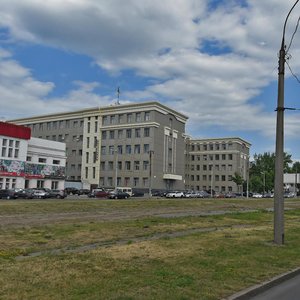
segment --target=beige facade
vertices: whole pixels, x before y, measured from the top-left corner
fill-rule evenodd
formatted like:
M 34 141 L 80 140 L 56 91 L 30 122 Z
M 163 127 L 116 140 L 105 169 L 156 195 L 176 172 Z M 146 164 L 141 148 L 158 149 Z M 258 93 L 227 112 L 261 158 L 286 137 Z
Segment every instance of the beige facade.
M 242 189 L 235 184 L 232 180 L 232 178 L 236 173 L 242 176 L 245 182 L 248 180 L 249 168 L 249 163 L 250 143 L 240 138 L 235 137 L 231 138 L 198 139 L 186 138 L 186 165 L 185 188 L 191 190 L 205 190 L 223 193 L 232 192 L 237 192 L 241 193 Z

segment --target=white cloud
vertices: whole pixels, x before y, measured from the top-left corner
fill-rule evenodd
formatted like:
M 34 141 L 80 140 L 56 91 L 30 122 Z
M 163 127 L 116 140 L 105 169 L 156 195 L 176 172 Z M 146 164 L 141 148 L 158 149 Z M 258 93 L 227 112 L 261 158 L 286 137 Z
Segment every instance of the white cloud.
M 54 0 L 43 2 L 35 0 L 1 0 L 0 26 L 9 28 L 12 40 L 47 45 L 90 56 L 102 68 L 116 74 L 121 74 L 122 70 L 132 69 L 138 76 L 154 78 L 154 82 L 142 90 L 126 92 L 122 95 L 126 101 L 137 101 L 141 99 L 162 99 L 167 104 L 190 116 L 190 126 L 199 131 L 214 125 L 233 130 L 259 131 L 266 136 L 273 135 L 275 128 L 275 115 L 262 104 L 252 103 L 253 97 L 259 95 L 262 89 L 276 79 L 277 53 L 280 45 L 283 22 L 294 1 L 284 1 L 280 0 L 260 1 L 249 0 L 245 6 L 239 6 L 240 1 L 224 1 L 215 9 L 208 9 L 209 1 L 185 0 L 130 0 L 126 1 L 120 0 L 103 1 L 95 0 L 74 0 L 62 1 Z M 73 90 L 59 98 L 49 99 L 49 93 L 56 87 L 50 82 L 41 82 L 33 77 L 30 71 L 11 58 L 9 52 L 0 49 L 1 67 L 0 97 L 9 99 L 5 114 L 17 109 L 19 114 L 27 112 L 31 114 L 40 111 L 54 112 L 56 104 L 60 109 L 66 110 L 111 103 L 110 97 L 96 95 L 94 89 L 98 86 L 94 83 L 82 83 Z M 291 52 L 294 71 L 300 71 L 299 49 L 300 39 L 295 39 Z M 287 132 L 292 136 L 297 132 L 297 119 L 293 116 L 287 116 Z M 298 12 L 291 16 L 287 29 L 287 40 L 290 40 Z M 220 46 L 219 53 L 208 51 L 209 46 Z M 21 103 L 29 103 L 21 111 L 19 109 Z

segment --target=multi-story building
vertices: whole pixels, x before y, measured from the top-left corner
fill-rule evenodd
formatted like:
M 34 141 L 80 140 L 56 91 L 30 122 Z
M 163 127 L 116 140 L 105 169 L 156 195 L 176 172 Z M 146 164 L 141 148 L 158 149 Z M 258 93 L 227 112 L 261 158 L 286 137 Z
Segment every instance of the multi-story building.
M 0 122 L 0 147 L 1 151 L 0 162 L 0 189 L 9 188 L 43 188 L 60 189 L 64 188 L 65 168 L 65 144 L 63 143 L 40 139 L 31 137 L 31 132 L 30 128 L 4 122 Z
M 184 161 L 185 137 L 185 124 L 187 120 L 186 116 L 167 107 L 157 102 L 148 102 L 144 103 L 119 105 L 87 109 L 68 113 L 62 113 L 12 120 L 16 124 L 21 124 L 31 128 L 33 136 L 49 140 L 66 142 L 67 161 L 66 166 L 67 181 L 81 182 L 83 187 L 103 186 L 109 188 L 117 186 L 128 186 L 140 189 L 184 189 L 184 183 L 185 165 Z
M 235 137 L 233 138 L 194 139 L 190 138 L 186 138 L 186 163 L 185 186 L 186 189 L 197 190 L 205 190 L 224 193 L 231 192 L 242 192 L 241 187 L 238 187 L 231 179 L 237 174 L 241 176 L 245 182 L 248 180 L 249 168 L 249 153 L 251 144 L 240 138 Z

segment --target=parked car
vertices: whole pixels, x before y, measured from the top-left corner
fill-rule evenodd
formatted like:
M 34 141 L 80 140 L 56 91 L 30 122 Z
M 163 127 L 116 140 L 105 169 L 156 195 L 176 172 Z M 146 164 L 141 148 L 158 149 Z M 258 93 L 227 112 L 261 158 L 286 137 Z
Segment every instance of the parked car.
M 88 196 L 88 197 L 93 198 L 107 198 L 109 194 L 109 192 L 102 188 L 97 188 L 99 189 L 93 189 L 89 195 Z
M 143 197 L 144 195 L 144 193 L 140 191 L 133 191 L 132 193 L 132 197 Z
M 45 199 L 50 197 L 50 195 L 49 191 L 48 191 L 44 189 L 34 189 L 33 194 L 33 198 Z
M 185 195 L 186 198 L 197 198 L 198 196 L 199 195 L 195 192 L 186 192 Z
M 63 190 L 50 190 L 49 194 L 49 198 L 52 198 L 63 199 L 67 196 L 65 191 Z
M 112 193 L 111 191 L 107 197 L 110 199 L 126 199 L 130 197 L 130 195 L 128 193 L 120 191 L 112 191 Z
M 64 191 L 68 194 L 66 195 L 79 195 L 79 189 L 78 189 L 74 187 L 68 187 L 64 189 L 66 190 Z
M 1 190 L 0 191 L 0 199 L 17 199 L 18 197 L 17 192 L 16 194 L 15 190 L 11 189 L 3 189 Z
M 225 194 L 225 198 L 236 198 L 236 194 L 231 192 L 229 192 Z
M 185 196 L 184 192 L 176 191 L 172 192 L 170 192 L 167 194 L 166 195 L 167 198 L 183 198 Z
M 88 195 L 91 191 L 88 189 L 79 189 L 78 193 L 79 191 L 79 195 Z
M 258 193 L 253 193 L 252 198 L 261 198 L 264 196 L 262 194 Z
M 225 198 L 225 194 L 216 192 L 214 195 L 214 198 Z
M 18 198 L 26 199 L 30 199 L 34 198 L 34 189 L 22 189 L 22 190 L 18 192 Z
M 284 194 L 284 198 L 294 198 L 295 197 L 295 193 L 291 192 L 285 192 Z

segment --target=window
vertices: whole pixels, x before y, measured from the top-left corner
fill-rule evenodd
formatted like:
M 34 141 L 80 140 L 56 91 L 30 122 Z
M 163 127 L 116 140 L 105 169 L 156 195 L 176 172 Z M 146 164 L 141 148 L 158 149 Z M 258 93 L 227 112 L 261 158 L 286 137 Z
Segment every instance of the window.
M 150 145 L 148 144 L 144 144 L 144 153 L 149 153 L 150 149 Z
M 98 159 L 98 156 L 96 151 L 94 152 L 93 153 L 93 163 L 96 163 Z
M 51 189 L 58 189 L 58 181 L 52 181 L 51 184 Z
M 139 184 L 139 178 L 138 177 L 134 177 L 133 182 L 134 180 L 134 186 L 138 186 Z
M 47 122 L 47 130 L 51 130 L 51 122 Z
M 150 128 L 144 128 L 144 137 L 149 137 L 150 135 Z
M 134 161 L 134 170 L 137 170 L 135 171 L 140 170 L 140 162 L 138 161 Z
M 222 154 L 222 160 L 226 160 L 226 154 Z
M 110 123 L 111 124 L 115 124 L 116 122 L 116 118 L 113 114 L 113 116 L 111 116 Z
M 131 123 L 132 121 L 132 114 L 130 113 L 131 114 L 127 114 L 127 123 Z
M 229 160 L 233 160 L 233 155 L 232 154 L 228 154 L 228 158 Z
M 102 131 L 102 140 L 105 140 L 107 137 L 107 132 L 106 131 Z
M 80 149 L 78 150 L 79 156 L 82 156 L 83 151 L 81 150 L 83 149 Z
M 141 120 L 141 113 L 136 113 L 136 122 L 140 122 Z
M 98 145 L 98 141 L 97 137 L 94 137 L 94 147 L 95 149 Z
M 41 130 L 42 132 L 43 128 L 43 123 L 40 123 L 39 126 L 39 130 Z
M 127 129 L 126 132 L 126 138 L 131 138 L 131 129 Z
M 143 170 L 148 170 L 149 166 L 149 161 L 143 161 Z
M 90 137 L 87 137 L 87 148 L 91 147 L 90 146 Z
M 105 163 L 106 162 L 102 161 L 100 163 L 100 169 L 101 171 L 105 171 Z
M 215 156 L 215 160 L 219 160 L 220 156 L 221 155 L 217 154 Z
M 58 165 L 60 164 L 60 160 L 53 160 L 53 164 Z
M 42 180 L 37 180 L 37 188 L 44 188 L 44 181 Z
M 114 130 L 112 130 L 110 131 L 109 132 L 110 139 L 114 139 Z
M 118 148 L 117 152 L 118 150 L 118 154 L 123 154 L 123 146 L 122 145 L 118 145 L 117 150 Z
M 118 161 L 118 170 L 122 170 L 122 161 Z
M 108 125 L 108 117 L 107 116 L 103 116 L 102 121 L 102 125 Z
M 88 167 L 85 167 L 85 177 L 87 180 L 88 176 Z
M 136 138 L 140 138 L 141 136 L 141 129 L 139 128 L 137 129 L 135 129 L 135 136 Z
M 53 129 L 57 129 L 57 121 L 54 121 L 53 124 Z
M 99 122 L 95 121 L 95 133 L 99 132 L 98 131 L 98 123 Z
M 88 122 L 87 125 L 87 133 L 90 133 L 90 128 L 91 130 L 90 126 L 91 128 L 90 123 L 91 122 Z
M 94 166 L 92 170 L 93 170 L 93 180 L 96 176 L 96 168 Z
M 209 144 L 209 148 L 212 152 L 213 148 L 213 144 Z
M 131 145 L 126 145 L 126 154 L 131 154 Z
M 31 156 L 27 156 L 26 159 L 26 161 L 32 161 L 32 157 Z
M 114 169 L 113 165 L 114 165 L 113 161 L 109 161 L 108 164 L 108 170 L 111 171 Z
M 149 186 L 149 182 L 147 177 L 144 177 L 143 180 L 143 185 L 144 187 L 148 187 Z
M 38 162 L 41 163 L 46 163 L 46 158 L 38 158 Z
M 145 112 L 144 119 L 146 121 L 150 121 L 150 112 Z
M 122 139 L 123 137 L 123 130 L 118 130 L 118 139 Z
M 89 152 L 86 152 L 86 163 L 89 163 Z
M 119 123 L 123 123 L 124 119 L 124 115 L 122 114 L 120 114 L 118 119 Z
M 204 151 L 207 151 L 207 145 L 205 143 L 203 146 Z
M 72 156 L 76 156 L 76 150 L 72 150 Z
M 109 146 L 109 153 L 110 155 L 114 154 L 114 146 Z
M 135 145 L 134 148 L 134 154 L 140 154 L 140 145 Z
M 131 170 L 131 162 L 129 161 L 125 161 L 125 170 Z

